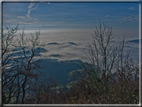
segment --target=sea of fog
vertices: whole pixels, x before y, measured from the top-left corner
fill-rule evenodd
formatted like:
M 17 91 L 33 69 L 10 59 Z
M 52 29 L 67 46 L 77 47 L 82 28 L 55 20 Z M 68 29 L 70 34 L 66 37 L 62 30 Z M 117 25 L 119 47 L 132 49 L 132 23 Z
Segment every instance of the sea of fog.
M 44 57 L 49 58 L 55 58 L 59 60 L 82 60 L 83 55 L 84 51 L 88 45 L 89 44 L 92 42 L 92 35 L 94 32 L 94 30 L 92 29 L 65 29 L 59 28 L 61 29 L 44 29 L 40 30 L 40 36 L 40 41 L 43 43 L 45 43 L 45 47 L 44 48 L 48 51 L 43 53 Z M 139 58 L 139 36 L 133 35 L 128 36 L 126 31 L 126 35 L 120 34 L 117 35 L 116 32 L 117 34 L 119 30 L 114 30 L 114 34 L 116 34 L 115 38 L 114 39 L 114 43 L 116 43 L 122 41 L 124 38 L 125 40 L 125 47 L 127 51 L 131 51 L 131 54 L 134 59 L 138 60 Z M 36 30 L 25 30 L 26 36 L 29 37 L 30 35 L 30 33 L 35 33 L 33 32 L 39 31 L 39 30 L 34 29 Z M 20 30 L 16 33 L 18 34 L 23 30 Z M 132 42 L 134 41 L 132 40 L 138 40 L 136 41 Z
M 45 44 L 44 49 L 47 50 L 41 53 L 43 56 L 40 63 L 43 67 L 42 72 L 44 72 L 46 76 L 51 76 L 61 85 L 66 84 L 72 81 L 73 79 L 73 75 L 72 73 L 76 71 L 76 70 L 81 71 L 80 63 L 83 61 L 84 53 L 85 50 L 89 43 L 91 43 L 92 39 L 91 34 L 93 34 L 93 29 L 47 29 L 49 30 L 42 29 L 44 30 L 40 30 L 40 42 Z M 139 58 L 139 41 L 138 36 L 133 36 L 127 37 L 126 35 L 125 44 L 126 42 L 125 47 L 127 51 L 131 51 L 131 56 L 136 60 L 140 59 Z M 31 32 L 32 33 L 39 31 L 37 30 L 25 30 L 26 37 L 29 37 Z M 114 43 L 116 43 L 124 38 L 124 35 L 120 36 L 117 36 L 117 34 L 115 39 L 114 37 Z M 23 30 L 19 30 L 16 35 L 18 37 L 19 37 L 19 33 Z

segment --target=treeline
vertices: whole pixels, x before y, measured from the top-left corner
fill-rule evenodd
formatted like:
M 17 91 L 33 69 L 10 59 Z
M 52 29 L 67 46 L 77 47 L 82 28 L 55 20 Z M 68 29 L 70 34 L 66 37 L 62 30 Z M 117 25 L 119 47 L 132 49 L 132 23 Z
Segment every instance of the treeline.
M 22 104 L 83 104 L 139 104 L 139 62 L 135 61 L 130 55 L 130 53 L 125 48 L 125 41 L 123 40 L 117 44 L 113 42 L 115 36 L 111 27 L 110 27 L 104 23 L 100 23 L 95 29 L 92 35 L 92 42 L 88 46 L 84 52 L 84 58 L 87 63 L 82 63 L 83 71 L 81 72 L 75 72 L 74 75 L 78 77 L 77 81 L 73 83 L 69 89 L 65 91 L 61 89 L 57 89 L 58 84 L 50 77 L 44 77 L 41 71 L 43 68 L 40 64 L 39 60 L 37 60 L 37 57 L 44 58 L 40 53 L 42 52 L 41 48 L 44 48 L 44 44 L 40 43 L 40 32 L 36 32 L 27 38 L 25 35 L 24 31 L 20 34 L 20 38 L 15 39 L 16 37 L 15 35 L 18 29 L 18 25 L 14 28 L 7 27 L 8 32 L 2 35 L 2 100 L 3 104 L 11 103 Z

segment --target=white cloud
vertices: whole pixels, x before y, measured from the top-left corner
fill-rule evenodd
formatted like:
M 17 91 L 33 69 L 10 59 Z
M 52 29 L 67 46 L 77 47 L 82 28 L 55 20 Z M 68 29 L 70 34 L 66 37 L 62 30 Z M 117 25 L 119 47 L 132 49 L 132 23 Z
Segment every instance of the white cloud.
M 134 7 L 131 7 L 128 9 L 133 10 L 134 10 Z
M 31 24 L 35 24 L 39 22 L 34 21 L 36 22 L 19 22 L 19 24 L 26 24 L 30 25 Z
M 28 7 L 28 13 L 26 14 L 28 18 L 31 18 L 30 14 L 31 12 L 31 10 L 33 10 L 37 8 L 38 7 L 38 3 L 37 5 L 34 3 L 30 3 L 30 5 Z
M 4 14 L 3 13 L 3 17 L 10 17 L 10 15 Z
M 11 20 L 7 20 L 6 22 L 13 22 Z
M 138 20 L 138 17 L 134 16 L 130 16 L 128 17 L 124 17 L 120 19 L 124 21 L 125 20 L 133 21 L 131 20 Z
M 35 4 L 34 3 L 30 3 L 30 6 L 29 4 L 28 9 L 31 9 Z
M 27 17 L 23 16 L 18 16 L 18 18 L 25 19 Z
M 104 16 L 106 17 L 110 16 L 108 15 Z

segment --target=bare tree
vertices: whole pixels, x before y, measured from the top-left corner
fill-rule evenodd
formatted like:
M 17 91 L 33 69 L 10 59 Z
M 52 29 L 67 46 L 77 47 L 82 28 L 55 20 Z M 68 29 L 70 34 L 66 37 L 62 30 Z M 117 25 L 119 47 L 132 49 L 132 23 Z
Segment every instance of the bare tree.
M 115 62 L 117 59 L 119 51 L 118 47 L 114 46 L 113 41 L 113 40 L 115 36 L 113 32 L 112 27 L 108 27 L 105 23 L 100 23 L 98 28 L 97 26 L 94 31 L 94 34 L 92 34 L 92 43 L 90 44 L 85 52 L 85 58 L 88 63 L 84 64 L 83 65 L 85 73 L 88 79 L 87 81 L 90 83 L 87 83 L 93 85 L 89 87 L 97 87 L 98 91 L 108 90 L 107 87 L 108 89 L 107 85 L 109 77 L 112 75 L 112 72 Z
M 2 56 L 1 54 L 2 58 L 2 94 L 3 92 L 2 97 L 3 100 L 2 101 L 7 103 L 7 102 L 11 101 L 10 100 L 13 96 L 11 92 L 13 91 L 13 90 L 12 86 L 17 74 L 13 72 L 13 69 L 11 68 L 14 64 L 12 60 L 13 55 L 12 50 L 13 48 L 14 50 L 13 43 L 14 42 L 13 39 L 14 38 L 16 31 L 17 33 L 18 28 L 18 24 L 14 29 L 9 27 L 7 27 L 5 28 L 9 31 L 8 32 L 2 35 Z M 7 96 L 7 101 L 6 99 Z
M 116 83 L 116 79 L 114 75 L 116 73 L 122 78 L 121 74 L 123 73 L 124 78 L 125 76 L 126 78 L 126 68 L 127 69 L 127 75 L 128 73 L 129 75 L 129 79 L 131 74 L 132 77 L 132 73 L 129 65 L 134 65 L 129 62 L 133 63 L 131 59 L 131 62 L 128 54 L 126 54 L 124 47 L 124 40 L 123 40 L 119 43 L 114 43 L 114 39 L 115 35 L 114 35 L 112 27 L 110 27 L 103 22 L 104 23 L 100 23 L 98 27 L 95 28 L 94 33 L 93 35 L 92 33 L 92 41 L 87 48 L 85 52 L 85 58 L 88 63 L 83 64 L 84 72 L 83 74 L 80 74 L 83 82 L 82 83 L 84 83 L 86 82 L 87 87 L 88 87 L 92 90 L 96 89 L 98 93 L 104 93 L 102 92 L 108 93 L 109 89 L 108 90 L 108 85 L 110 82 L 111 81 L 115 81 Z M 136 69 L 137 68 L 133 66 L 133 72 L 138 72 Z M 85 85 L 83 84 L 80 86 L 85 88 Z M 125 74 L 124 71 L 124 67 L 125 69 Z M 135 77 L 138 77 L 138 75 L 136 74 L 137 76 Z M 129 67 L 129 69 L 128 70 L 127 68 Z M 127 57 L 124 56 L 127 55 Z M 126 63 L 127 61 L 127 65 Z M 118 72 L 119 69 L 119 73 Z M 117 76 L 118 79 L 118 75 Z M 134 69 L 135 68 L 135 71 Z
M 36 80 L 42 76 L 42 72 L 40 70 L 43 68 L 41 64 L 40 65 L 40 60 L 37 59 L 40 58 L 41 58 L 41 54 L 40 54 L 44 46 L 44 44 L 40 43 L 39 39 L 40 33 L 40 31 L 33 33 L 32 32 L 30 37 L 25 37 L 24 29 L 22 33 L 20 33 L 20 38 L 16 39 L 14 38 L 16 33 L 18 29 L 18 24 L 15 28 L 15 29 L 7 27 L 8 32 L 4 34 L 3 33 L 2 46 L 2 74 L 3 78 L 2 79 L 2 83 L 3 103 L 25 103 L 27 93 L 28 94 L 30 94 L 31 86 L 32 83 L 35 83 L 35 79 Z
M 39 104 L 39 103 L 41 104 L 45 103 L 49 103 L 57 98 L 51 98 L 51 96 L 54 96 L 52 95 L 57 94 L 55 89 L 54 91 L 52 88 L 55 88 L 58 84 L 53 80 L 51 76 L 50 77 L 44 76 L 41 78 L 43 79 L 39 78 L 38 78 L 30 84 L 31 86 L 30 90 L 29 91 L 33 92 L 30 94 L 32 98 L 31 97 L 29 101 L 31 104 L 30 100 L 31 100 L 35 101 L 33 102 Z
M 26 95 L 26 92 L 30 87 L 29 83 L 33 81 L 34 78 L 35 80 L 35 77 L 40 76 L 39 72 L 38 72 L 41 67 L 35 59 L 36 56 L 39 56 L 41 50 L 41 46 L 42 47 L 44 46 L 40 43 L 39 38 L 40 32 L 36 32 L 35 35 L 33 34 L 32 33 L 30 38 L 23 38 L 25 37 L 24 30 L 20 35 L 20 40 L 18 40 L 18 46 L 21 50 L 19 52 L 19 56 L 14 60 L 17 64 L 15 65 L 21 66 L 19 67 L 21 68 L 16 70 L 22 74 L 20 76 L 19 74 L 21 82 L 20 82 L 22 93 L 22 102 L 23 104 L 25 100 L 24 99 Z

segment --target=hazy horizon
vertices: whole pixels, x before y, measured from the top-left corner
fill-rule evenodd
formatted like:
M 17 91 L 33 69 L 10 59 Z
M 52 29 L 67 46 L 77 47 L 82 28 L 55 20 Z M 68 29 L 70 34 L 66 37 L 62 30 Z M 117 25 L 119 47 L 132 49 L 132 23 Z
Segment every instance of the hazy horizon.
M 34 33 L 36 31 L 40 31 L 41 33 L 40 38 L 41 42 L 45 43 L 46 47 L 45 48 L 49 51 L 45 53 L 42 53 L 48 58 L 56 58 L 60 60 L 82 59 L 80 57 L 82 53 L 83 49 L 85 49 L 87 45 L 87 44 L 91 42 L 91 34 L 93 34 L 95 27 L 99 25 L 99 23 L 104 21 L 109 25 L 107 26 L 112 26 L 112 27 L 116 36 L 114 40 L 117 41 L 121 40 L 125 37 L 125 41 L 133 40 L 139 38 L 139 3 L 54 3 L 50 2 L 44 3 L 32 3 L 28 2 L 30 3 L 3 3 L 3 27 L 8 26 L 15 27 L 18 23 L 19 25 L 19 29 L 17 34 L 19 35 L 19 32 L 22 32 L 23 28 L 28 37 L 29 32 L 30 33 Z M 132 52 L 138 54 L 138 44 L 134 44 L 130 46 L 133 47 Z M 55 45 L 46 45 L 51 43 Z M 137 52 L 133 52 L 136 51 L 137 49 Z

